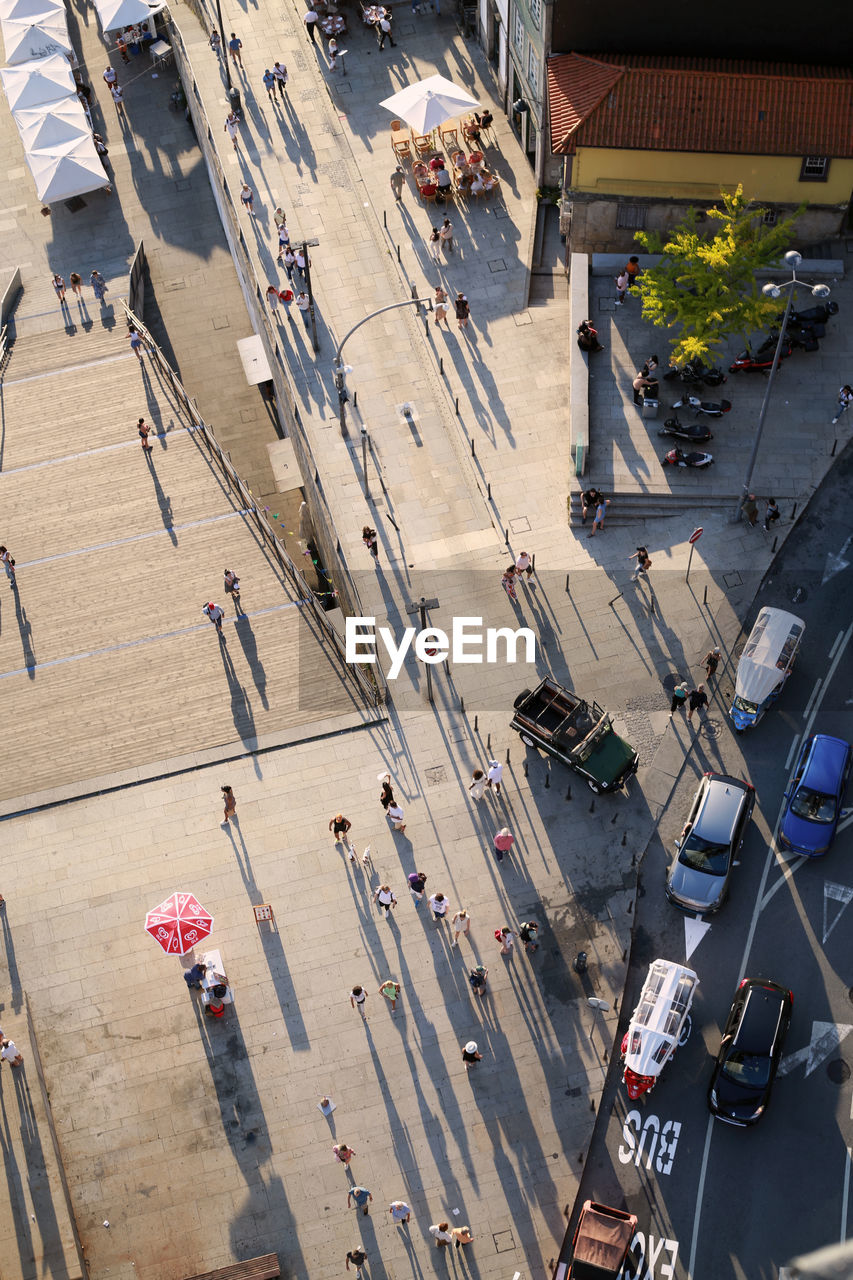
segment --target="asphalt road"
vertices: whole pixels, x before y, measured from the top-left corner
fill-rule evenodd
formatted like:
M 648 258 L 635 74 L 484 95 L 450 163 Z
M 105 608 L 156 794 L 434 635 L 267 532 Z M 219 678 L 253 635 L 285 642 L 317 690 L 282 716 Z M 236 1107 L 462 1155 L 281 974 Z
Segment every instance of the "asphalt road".
M 774 839 L 785 790 L 802 741 L 809 733 L 824 732 L 853 740 L 853 545 L 849 500 L 853 475 L 853 450 L 847 450 L 770 571 L 746 624 L 741 646 L 761 605 L 784 607 L 804 618 L 806 631 L 797 666 L 775 708 L 753 729 L 737 736 L 726 713 L 733 689 L 737 652 L 720 676 L 708 720 L 696 735 L 688 765 L 643 860 L 629 980 L 621 1010 L 620 1035 L 626 1028 L 650 962 L 658 956 L 691 965 L 700 977 L 689 1038 L 666 1067 L 654 1091 L 631 1103 L 622 1082 L 618 1054 L 611 1069 L 575 1212 L 586 1197 L 637 1213 L 638 1231 L 624 1280 L 720 1280 L 724 1277 L 775 1280 L 792 1256 L 845 1238 L 853 1228 L 850 1192 L 853 1133 L 850 1068 L 853 1052 L 853 814 L 842 822 L 835 844 L 823 859 L 783 856 Z M 714 1056 L 737 983 L 744 975 L 773 978 L 794 992 L 794 1012 L 779 1078 L 766 1114 L 754 1129 L 743 1131 L 712 1120 L 705 1100 Z M 757 804 L 732 881 L 730 900 L 706 928 L 665 902 L 664 876 L 700 774 L 709 769 L 744 777 L 756 786 Z M 853 806 L 853 783 L 845 803 Z

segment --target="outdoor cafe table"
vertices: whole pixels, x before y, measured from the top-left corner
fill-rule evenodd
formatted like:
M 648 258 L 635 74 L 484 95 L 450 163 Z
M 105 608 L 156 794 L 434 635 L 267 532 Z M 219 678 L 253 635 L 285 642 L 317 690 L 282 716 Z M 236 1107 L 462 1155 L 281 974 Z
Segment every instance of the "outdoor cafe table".
M 363 11 L 363 17 L 366 24 L 373 25 L 379 22 L 381 18 L 385 15 L 386 11 L 384 7 L 380 5 L 375 4 L 366 7 Z
M 322 20 L 320 23 L 321 28 L 327 37 L 331 37 L 336 36 L 344 32 L 346 28 L 345 18 L 338 16 L 331 16 Z

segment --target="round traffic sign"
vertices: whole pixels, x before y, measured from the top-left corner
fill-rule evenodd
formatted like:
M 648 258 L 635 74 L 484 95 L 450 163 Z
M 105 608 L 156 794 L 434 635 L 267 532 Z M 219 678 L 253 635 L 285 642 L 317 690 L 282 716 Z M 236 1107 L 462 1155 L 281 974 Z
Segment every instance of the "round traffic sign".
M 700 526 L 692 533 L 688 541 L 692 545 L 696 543 L 703 534 L 703 527 Z

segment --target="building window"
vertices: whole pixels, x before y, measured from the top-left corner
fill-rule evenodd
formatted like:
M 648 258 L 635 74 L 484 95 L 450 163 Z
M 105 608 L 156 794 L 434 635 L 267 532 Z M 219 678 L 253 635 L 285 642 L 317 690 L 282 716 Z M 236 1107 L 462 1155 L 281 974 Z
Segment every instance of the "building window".
M 539 89 L 539 70 L 538 51 L 532 42 L 528 42 L 527 73 L 527 78 L 534 97 L 538 97 Z
M 805 156 L 802 163 L 799 181 L 827 182 L 830 159 L 824 156 Z
M 513 39 L 513 44 L 520 57 L 523 51 L 524 41 L 524 26 L 519 12 L 516 10 L 514 14 Z
M 647 207 L 643 206 L 619 204 L 617 208 L 616 228 L 642 230 L 646 229 Z
M 775 226 L 777 222 L 777 211 L 774 209 L 768 208 L 764 210 L 763 224 L 769 226 Z
M 528 0 L 528 5 L 532 19 L 538 29 L 541 24 L 541 0 Z

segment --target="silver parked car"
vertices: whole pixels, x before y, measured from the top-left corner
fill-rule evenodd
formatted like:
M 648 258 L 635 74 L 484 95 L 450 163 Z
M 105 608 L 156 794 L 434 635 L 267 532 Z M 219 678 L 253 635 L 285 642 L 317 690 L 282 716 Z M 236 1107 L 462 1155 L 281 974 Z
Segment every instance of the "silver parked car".
M 681 909 L 704 915 L 717 911 L 726 900 L 731 872 L 754 806 L 756 792 L 750 783 L 722 774 L 706 773 L 702 778 L 685 825 L 675 845 L 678 852 L 668 874 L 665 890 L 668 900 Z

